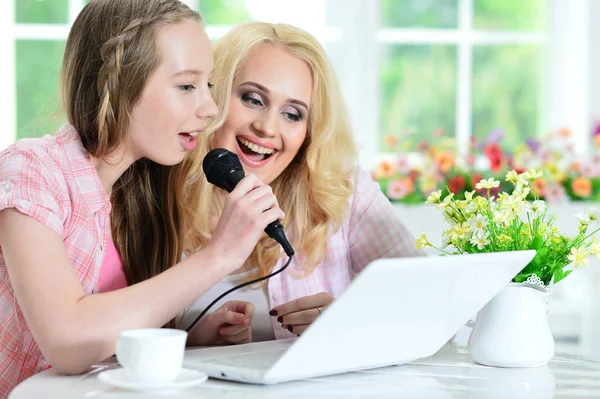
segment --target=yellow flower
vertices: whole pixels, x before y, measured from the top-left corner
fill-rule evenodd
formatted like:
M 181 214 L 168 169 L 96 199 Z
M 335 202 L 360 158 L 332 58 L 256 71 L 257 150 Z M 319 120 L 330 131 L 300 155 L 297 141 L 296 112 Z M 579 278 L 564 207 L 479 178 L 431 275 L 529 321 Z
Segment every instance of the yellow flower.
M 427 238 L 426 233 L 422 233 L 421 235 L 416 241 L 415 247 L 418 249 L 422 249 L 426 247 L 431 245 L 428 239 Z
M 552 181 L 560 183 L 564 181 L 565 180 L 567 176 L 566 174 L 560 166 L 554 162 L 550 162 L 545 165 L 545 166 Z
M 493 178 L 488 178 L 490 179 L 483 179 L 478 183 L 476 185 L 476 189 L 486 189 L 488 190 L 494 188 L 499 187 L 500 184 L 501 183 Z
M 450 206 L 452 202 L 453 196 L 454 198 L 454 193 L 449 193 L 444 199 L 442 202 L 437 205 L 438 210 L 439 209 L 443 209 Z
M 426 203 L 439 203 L 441 198 L 442 192 L 442 190 L 441 189 L 431 193 L 428 198 L 427 197 Z
M 475 193 L 475 191 L 469 191 L 471 192 L 466 192 L 464 193 L 466 201 L 470 201 L 472 200 Z
M 452 240 L 456 241 L 462 239 L 466 239 L 469 235 L 471 231 L 469 225 L 466 223 L 458 223 L 451 228 L 451 236 Z
M 432 174 L 426 174 L 428 175 L 423 175 L 423 176 L 420 180 L 419 185 L 419 189 L 423 192 L 428 193 L 426 192 L 431 192 L 435 190 L 437 186 L 437 182 L 435 176 Z
M 543 176 L 543 173 L 534 169 L 528 169 L 527 171 L 520 175 L 524 178 L 530 181 L 532 181 Z
M 513 238 L 505 234 L 500 234 L 498 237 L 499 242 L 503 244 L 509 244 L 513 242 L 514 241 Z
M 590 253 L 596 257 L 596 258 L 600 258 L 600 242 L 594 240 L 590 247 Z
M 505 180 L 514 184 L 516 184 L 518 180 L 518 175 L 516 171 L 512 170 L 508 172 L 507 172 Z
M 571 253 L 568 256 L 568 260 L 570 260 L 575 268 L 581 268 L 587 265 L 589 261 L 588 256 L 591 254 L 583 247 L 575 248 L 575 247 L 571 249 Z

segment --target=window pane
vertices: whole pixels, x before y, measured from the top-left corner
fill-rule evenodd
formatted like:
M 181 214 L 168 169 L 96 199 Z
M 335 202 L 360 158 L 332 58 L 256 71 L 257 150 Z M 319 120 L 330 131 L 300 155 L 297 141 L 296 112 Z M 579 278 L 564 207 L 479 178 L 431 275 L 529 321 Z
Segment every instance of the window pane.
M 410 132 L 414 133 L 411 137 L 414 143 L 424 139 L 430 140 L 434 131 L 442 127 L 449 136 L 454 136 L 455 127 L 457 59 L 455 46 L 437 46 L 394 45 L 384 47 L 381 75 L 381 127 L 382 135 L 379 147 L 381 151 L 389 151 L 385 138 L 391 136 L 399 138 Z
M 64 41 L 52 41 L 16 40 L 16 76 L 17 86 L 16 90 L 17 102 L 17 138 L 28 137 L 38 137 L 48 133 L 53 133 L 63 122 L 63 116 L 58 113 L 60 106 L 58 99 L 58 75 L 65 45 Z
M 548 0 L 474 0 L 473 6 L 474 10 L 473 24 L 476 29 L 489 30 L 506 30 L 529 31 L 541 31 L 545 29 L 547 25 L 548 11 Z
M 199 9 L 202 15 L 204 20 L 207 25 L 231 25 L 251 19 L 245 0 L 198 0 L 198 7 L 195 9 Z
M 437 28 L 456 28 L 458 25 L 458 0 L 381 0 L 380 5 L 381 25 L 385 27 L 407 28 L 412 27 Z
M 475 46 L 473 54 L 473 88 L 472 92 L 473 116 L 472 126 L 474 135 L 478 138 L 486 138 L 491 131 L 498 129 L 504 132 L 503 147 L 508 150 L 512 150 L 519 144 L 524 142 L 525 138 L 537 136 L 540 130 L 542 95 L 543 62 L 544 58 L 542 47 L 537 46 L 512 46 Z
M 18 23 L 40 23 L 45 24 L 64 23 L 68 23 L 68 0 L 14 0 L 15 20 Z

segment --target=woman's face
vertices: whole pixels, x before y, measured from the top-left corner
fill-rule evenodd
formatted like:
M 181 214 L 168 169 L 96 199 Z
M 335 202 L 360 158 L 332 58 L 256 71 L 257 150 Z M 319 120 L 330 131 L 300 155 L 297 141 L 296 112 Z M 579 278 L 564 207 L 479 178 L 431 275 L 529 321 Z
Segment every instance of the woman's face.
M 240 71 L 233 85 L 227 118 L 221 129 L 215 133 L 212 146 L 224 148 L 238 154 L 246 173 L 253 173 L 266 184 L 272 183 L 292 161 L 299 151 L 306 137 L 312 97 L 313 81 L 311 71 L 307 63 L 297 58 L 288 51 L 270 44 L 265 44 L 254 49 L 242 65 Z
M 201 24 L 191 21 L 186 21 L 161 28 L 157 35 L 157 46 L 160 52 L 160 65 L 149 78 L 136 105 L 133 110 L 128 132 L 128 147 L 134 159 L 145 157 L 163 165 L 173 165 L 181 162 L 186 152 L 195 148 L 197 143 L 196 135 L 204 131 L 209 119 L 215 117 L 218 111 L 209 91 L 209 77 L 213 69 L 213 62 L 211 44 Z

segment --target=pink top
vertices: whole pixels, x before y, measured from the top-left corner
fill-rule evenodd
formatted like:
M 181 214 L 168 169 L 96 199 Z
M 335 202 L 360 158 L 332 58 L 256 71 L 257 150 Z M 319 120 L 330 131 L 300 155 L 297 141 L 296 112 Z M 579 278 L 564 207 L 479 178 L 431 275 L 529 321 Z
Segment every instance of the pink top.
M 300 274 L 303 254 L 297 253 L 289 267 L 283 272 L 269 279 L 268 286 L 268 299 L 270 308 L 280 305 L 301 297 L 326 292 L 335 297 L 340 296 L 349 285 L 354 277 L 375 259 L 397 257 L 422 256 L 423 252 L 415 248 L 415 240 L 399 218 L 390 202 L 382 193 L 379 184 L 373 181 L 370 174 L 364 171 L 358 171 L 355 183 L 355 191 L 349 200 L 347 212 L 340 229 L 327 239 L 327 250 L 324 261 L 316 267 L 308 277 L 298 278 L 293 276 Z M 275 317 L 272 317 L 273 330 L 277 339 L 296 337 L 292 333 L 281 328 Z M 279 269 L 287 261 L 287 257 L 278 262 L 274 270 Z
M 0 152 L 0 209 L 14 208 L 54 230 L 62 239 L 68 252 L 69 257 L 87 295 L 99 292 L 100 269 L 109 240 L 109 216 L 111 208 L 110 200 L 103 188 L 96 170 L 82 144 L 78 134 L 71 125 L 65 124 L 54 137 L 48 135 L 40 139 L 22 139 Z M 15 297 L 2 253 L 0 248 L 0 343 L 0 398 L 6 398 L 9 392 L 20 382 L 32 375 L 50 367 L 34 340 Z
M 101 293 L 108 292 L 127 287 L 127 280 L 123 268 L 121 259 L 111 238 L 109 237 L 108 245 L 106 251 L 106 253 L 101 266 L 99 282 L 99 292 Z

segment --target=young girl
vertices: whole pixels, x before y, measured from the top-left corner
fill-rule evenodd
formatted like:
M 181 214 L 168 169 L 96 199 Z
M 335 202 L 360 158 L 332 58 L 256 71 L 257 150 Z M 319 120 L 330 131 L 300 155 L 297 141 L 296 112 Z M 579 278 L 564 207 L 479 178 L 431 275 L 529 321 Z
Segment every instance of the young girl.
M 232 294 L 232 298 L 253 302 L 256 308 L 253 336 L 258 339 L 286 338 L 303 332 L 337 296 L 341 295 L 355 276 L 376 258 L 423 255 L 414 246 L 414 239 L 396 215 L 392 206 L 366 172 L 357 168 L 351 129 L 335 75 L 324 51 L 315 38 L 303 30 L 287 25 L 254 22 L 238 26 L 217 42 L 214 50 L 215 64 L 213 96 L 223 112 L 222 117 L 214 122 L 215 132 L 205 145 L 210 148 L 223 147 L 238 154 L 246 172 L 254 174 L 272 187 L 287 217 L 283 222 L 297 255 L 286 271 L 271 278 L 262 290 L 250 289 Z M 192 310 L 201 310 L 215 296 L 238 282 L 269 273 L 281 267 L 286 258 L 277 245 L 265 237 L 260 241 L 243 267 L 214 287 L 194 304 Z M 196 201 L 195 235 L 189 245 L 191 249 L 204 248 L 213 234 L 216 218 L 223 210 L 224 192 L 211 186 L 203 178 L 190 189 L 190 202 Z M 213 215 L 213 219 L 202 217 L 207 214 Z
M 246 177 L 227 198 L 210 242 L 180 263 L 187 206 L 182 200 L 187 174 L 199 166 L 185 154 L 195 149 L 198 137 L 218 112 L 208 88 L 213 66 L 211 47 L 199 15 L 177 0 L 95 0 L 88 3 L 73 24 L 66 45 L 62 69 L 62 89 L 68 121 L 54 137 L 16 142 L 0 154 L 0 397 L 5 397 L 18 382 L 51 366 L 64 373 L 78 373 L 113 354 L 120 331 L 132 328 L 155 327 L 175 324 L 171 320 L 212 285 L 241 266 L 255 246 L 267 224 L 284 216 L 270 188 L 253 176 Z M 189 335 L 190 344 L 240 342 L 247 336 L 253 307 L 232 301 L 205 319 Z

